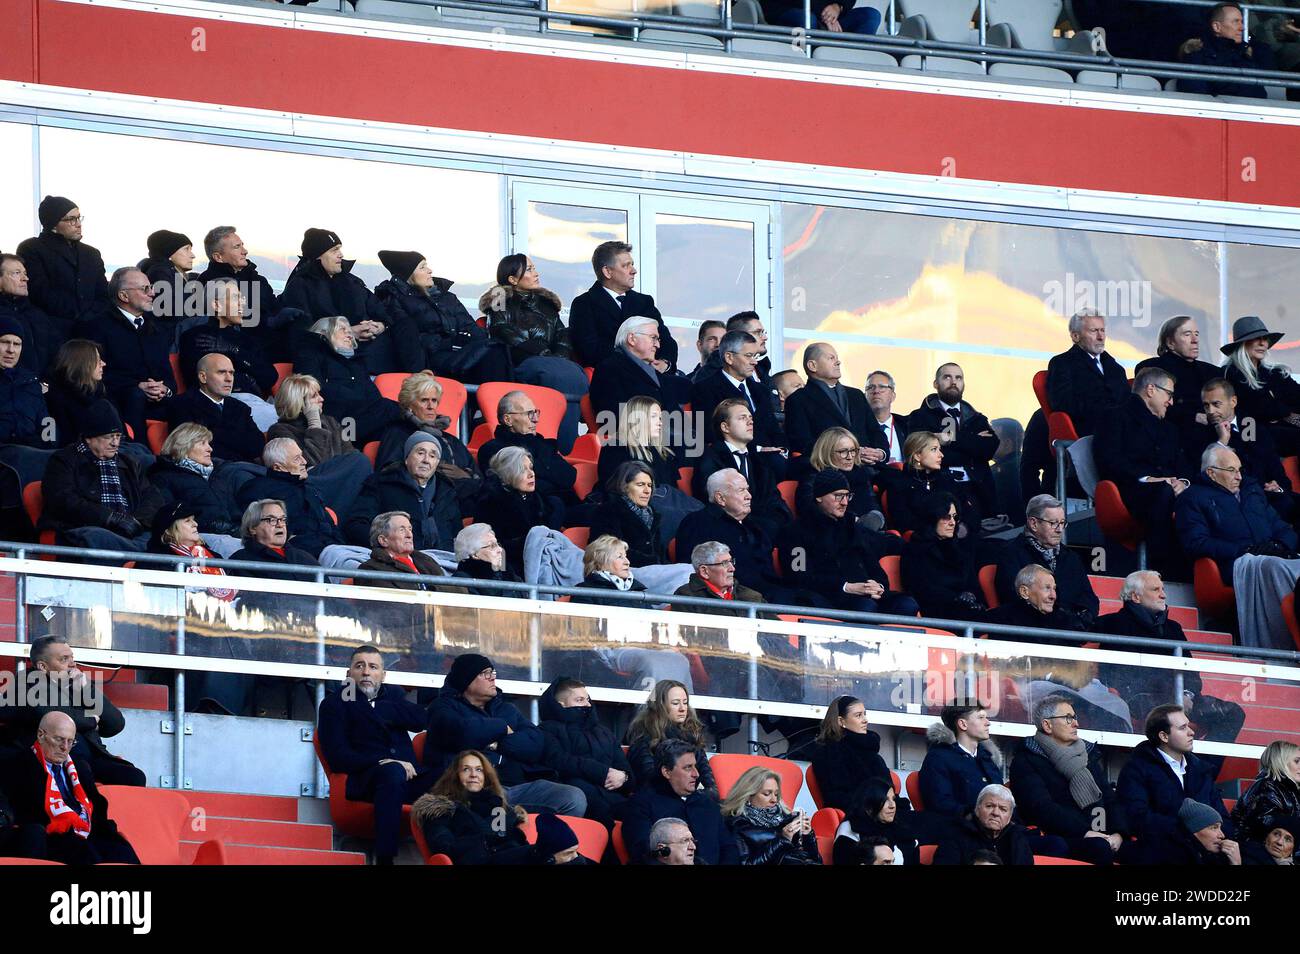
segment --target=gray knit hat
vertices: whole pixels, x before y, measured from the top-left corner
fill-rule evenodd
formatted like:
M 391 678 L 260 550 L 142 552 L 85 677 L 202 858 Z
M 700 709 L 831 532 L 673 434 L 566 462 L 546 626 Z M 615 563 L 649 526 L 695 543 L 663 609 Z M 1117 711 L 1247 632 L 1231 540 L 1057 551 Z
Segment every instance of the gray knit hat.
M 1194 834 L 1214 824 L 1222 822 L 1222 818 L 1214 808 L 1186 797 L 1178 811 L 1178 819 L 1190 833 Z
M 403 459 L 409 456 L 413 449 L 421 443 L 428 442 L 438 445 L 439 456 L 441 456 L 441 447 L 433 436 L 426 431 L 422 430 L 416 430 L 405 440 L 403 451 Z

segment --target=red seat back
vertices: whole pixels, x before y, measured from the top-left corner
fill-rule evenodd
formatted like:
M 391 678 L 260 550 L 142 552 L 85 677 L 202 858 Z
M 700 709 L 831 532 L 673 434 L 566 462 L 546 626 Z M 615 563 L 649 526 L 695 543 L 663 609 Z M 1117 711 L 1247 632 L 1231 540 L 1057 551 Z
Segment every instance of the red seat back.
M 578 840 L 579 853 L 594 863 L 600 863 L 609 842 L 609 832 L 602 823 L 594 820 L 566 815 L 558 815 L 573 831 Z M 537 839 L 536 814 L 529 813 L 523 827 L 523 832 L 529 844 L 535 844 Z
M 726 798 L 731 789 L 743 774 L 751 768 L 760 767 L 776 772 L 780 778 L 782 800 L 788 805 L 794 804 L 804 784 L 804 774 L 798 765 L 788 760 L 768 757 L 731 753 L 722 753 L 709 758 L 709 765 L 717 782 L 720 798 Z
M 793 514 L 797 516 L 796 497 L 798 482 L 793 480 L 781 481 L 777 486 L 782 499 Z
M 274 367 L 277 373 L 277 378 L 271 389 L 271 393 L 272 397 L 276 396 L 284 380 L 289 376 L 293 374 L 293 367 L 292 363 L 275 363 Z
M 903 592 L 901 577 L 901 556 L 895 554 L 881 557 L 879 561 L 881 567 L 886 574 L 888 582 L 888 589 L 894 592 Z
M 990 609 L 996 609 L 1000 605 L 995 584 L 997 568 L 996 564 L 988 564 L 981 567 L 978 574 L 979 583 L 986 603 Z
M 1047 380 L 1048 372 L 1044 369 L 1035 373 L 1032 384 L 1034 392 L 1040 407 L 1045 416 L 1052 413 L 1048 397 Z
M 805 782 L 815 805 L 820 809 L 824 806 L 822 795 L 813 767 L 810 764 L 805 771 Z
M 1295 611 L 1295 597 L 1294 593 L 1285 595 L 1280 606 L 1288 630 L 1298 649 L 1300 649 L 1300 626 L 1297 622 Z
M 117 823 L 119 831 L 131 845 L 144 865 L 177 865 L 181 863 L 180 844 L 190 817 L 190 804 L 184 795 L 177 791 L 130 786 L 104 785 L 99 788 L 108 801 L 110 817 Z
M 1130 550 L 1136 550 L 1144 535 L 1144 528 L 1129 512 L 1120 495 L 1117 485 L 1111 480 L 1098 481 L 1095 494 L 1095 502 L 1097 521 L 1103 535 Z
M 585 549 L 590 541 L 590 527 L 571 527 L 562 531 L 564 536 L 580 548 Z
M 612 842 L 615 854 L 621 864 L 625 865 L 629 864 L 629 857 L 623 837 L 622 832 L 622 820 L 617 820 L 614 824 L 611 835 Z
M 500 399 L 506 394 L 513 391 L 522 391 L 530 397 L 539 412 L 538 431 L 545 438 L 556 439 L 561 421 L 567 408 L 567 402 L 560 392 L 543 386 L 508 382 L 489 382 L 479 385 L 476 395 L 476 401 L 490 432 L 494 432 L 498 423 L 497 408 Z
M 916 811 L 923 811 L 924 807 L 921 797 L 919 772 L 912 772 L 907 777 L 905 784 L 907 795 L 912 807 Z

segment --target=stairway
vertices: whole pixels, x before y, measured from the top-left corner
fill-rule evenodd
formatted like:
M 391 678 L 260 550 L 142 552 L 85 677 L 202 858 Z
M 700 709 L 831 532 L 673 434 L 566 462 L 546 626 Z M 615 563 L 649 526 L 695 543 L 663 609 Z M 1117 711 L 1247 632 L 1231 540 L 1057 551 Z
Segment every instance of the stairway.
M 362 853 L 333 850 L 333 831 L 330 825 L 299 822 L 298 799 L 287 797 L 210 792 L 186 792 L 193 814 L 190 823 L 194 840 L 182 840 L 181 852 L 183 863 L 191 862 L 202 840 L 217 838 L 225 842 L 227 864 L 258 865 L 365 865 L 366 859 Z

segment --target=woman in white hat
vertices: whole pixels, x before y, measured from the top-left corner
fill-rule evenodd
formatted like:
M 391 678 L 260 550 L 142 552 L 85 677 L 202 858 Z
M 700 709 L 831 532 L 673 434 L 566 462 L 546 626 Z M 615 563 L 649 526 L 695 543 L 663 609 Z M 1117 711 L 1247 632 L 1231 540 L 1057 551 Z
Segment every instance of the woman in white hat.
M 1233 327 L 1233 340 L 1220 349 L 1228 358 L 1224 365 L 1227 380 L 1235 387 L 1238 400 L 1236 419 L 1243 425 L 1253 419 L 1257 426 L 1269 425 L 1282 457 L 1300 453 L 1300 383 L 1293 379 L 1290 368 L 1268 361 L 1268 353 L 1284 334 L 1270 332 L 1260 317 L 1248 316 L 1237 319 Z

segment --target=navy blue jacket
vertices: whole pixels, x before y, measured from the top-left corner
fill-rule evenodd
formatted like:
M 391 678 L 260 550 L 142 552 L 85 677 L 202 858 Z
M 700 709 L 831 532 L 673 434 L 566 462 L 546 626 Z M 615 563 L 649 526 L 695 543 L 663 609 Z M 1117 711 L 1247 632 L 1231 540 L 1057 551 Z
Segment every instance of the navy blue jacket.
M 1180 830 L 1177 814 L 1185 798 L 1191 798 L 1215 809 L 1223 819 L 1223 830 L 1231 838 L 1234 831 L 1228 812 L 1215 786 L 1218 760 L 1204 760 L 1193 754 L 1186 755 L 1186 776 L 1182 785 L 1151 740 L 1144 740 L 1134 750 L 1118 779 L 1117 794 L 1121 810 L 1125 813 L 1130 832 L 1141 840 L 1157 836 L 1170 837 Z
M 556 772 L 544 765 L 545 738 L 541 730 L 526 719 L 500 692 L 481 709 L 470 704 L 462 694 L 445 688 L 429 708 L 428 735 L 424 753 L 425 764 L 437 772 L 443 771 L 460 752 L 470 749 L 482 751 L 495 767 L 503 785 L 508 787 L 541 778 L 555 778 Z M 488 748 L 494 742 L 499 746 L 495 752 Z
M 397 462 L 366 478 L 350 509 L 343 527 L 348 543 L 369 547 L 370 523 L 379 513 L 398 511 L 407 513 L 411 519 L 415 550 L 433 549 L 453 550 L 455 535 L 462 529 L 462 515 L 455 491 L 449 483 L 434 475 L 434 494 L 429 511 L 425 511 L 422 490 L 401 462 Z
M 984 745 L 980 744 L 977 757 L 971 757 L 953 742 L 933 745 L 928 751 L 920 770 L 921 801 L 924 811 L 958 819 L 973 811 L 979 792 L 989 784 L 1003 784 L 1003 772 Z
M 687 823 L 696 842 L 696 863 L 711 865 L 736 865 L 740 863 L 739 851 L 734 836 L 722 817 L 718 803 L 707 793 L 699 790 L 683 799 L 674 792 L 661 777 L 639 791 L 629 802 L 623 820 L 623 838 L 631 860 L 635 863 L 646 861 L 650 829 L 655 822 L 664 818 L 681 818 Z
M 49 414 L 39 381 L 34 373 L 21 367 L 0 370 L 0 444 L 17 444 L 35 447 L 46 445 L 42 437 L 45 421 Z M 49 441 L 48 448 L 53 449 L 53 441 Z
M 161 381 L 174 391 L 177 387 L 170 361 L 173 332 L 146 313 L 142 330 L 137 332 L 120 309 L 111 306 L 104 317 L 78 326 L 76 333 L 100 344 L 101 358 L 106 362 L 103 380 L 105 388 L 121 409 L 123 395 L 135 390 L 140 382 L 150 379 Z
M 317 728 L 322 750 L 332 772 L 349 774 L 348 788 L 353 789 L 353 778 L 375 767 L 380 760 L 389 758 L 418 765 L 409 733 L 423 730 L 425 722 L 425 712 L 421 707 L 406 700 L 403 690 L 397 686 L 381 685 L 373 707 L 359 690 L 349 702 L 344 700 L 342 686 L 324 697 L 319 707 Z
M 1192 485 L 1178 497 L 1175 507 L 1175 525 L 1180 543 L 1189 558 L 1212 557 L 1218 565 L 1223 582 L 1231 586 L 1233 562 L 1251 547 L 1273 539 L 1293 551 L 1297 548 L 1297 537 L 1293 528 L 1283 521 L 1268 501 L 1258 482 L 1244 477 L 1237 497 L 1202 474 L 1198 474 Z
M 68 338 L 73 324 L 69 319 L 55 318 L 46 314 L 34 305 L 28 296 L 18 296 L 0 293 L 0 316 L 13 318 L 23 326 L 23 345 L 18 367 L 31 371 L 42 378 L 62 345 Z
M 544 762 L 557 771 L 560 782 L 569 783 L 580 781 L 603 791 L 608 771 L 612 768 L 627 773 L 628 779 L 624 786 L 616 792 L 605 794 L 629 795 L 634 789 L 635 783 L 630 763 L 613 732 L 600 723 L 592 706 L 564 708 L 555 698 L 551 687 L 540 698 L 541 730 L 545 738 Z
M 1268 70 L 1274 69 L 1273 55 L 1267 45 L 1257 39 L 1249 43 L 1239 43 L 1227 37 L 1218 36 L 1207 28 L 1201 35 L 1202 47 L 1186 55 L 1183 59 L 1188 64 L 1225 68 Z M 1259 82 L 1194 79 L 1179 79 L 1177 85 L 1178 92 L 1220 96 L 1228 96 L 1265 99 L 1268 94 Z
M 303 550 L 318 558 L 324 546 L 344 543 L 344 539 L 328 513 L 319 495 L 309 487 L 306 480 L 282 471 L 269 471 L 264 475 L 246 481 L 236 494 L 241 514 L 254 500 L 265 499 L 280 500 L 284 502 L 288 525 L 289 541 L 294 548 Z

